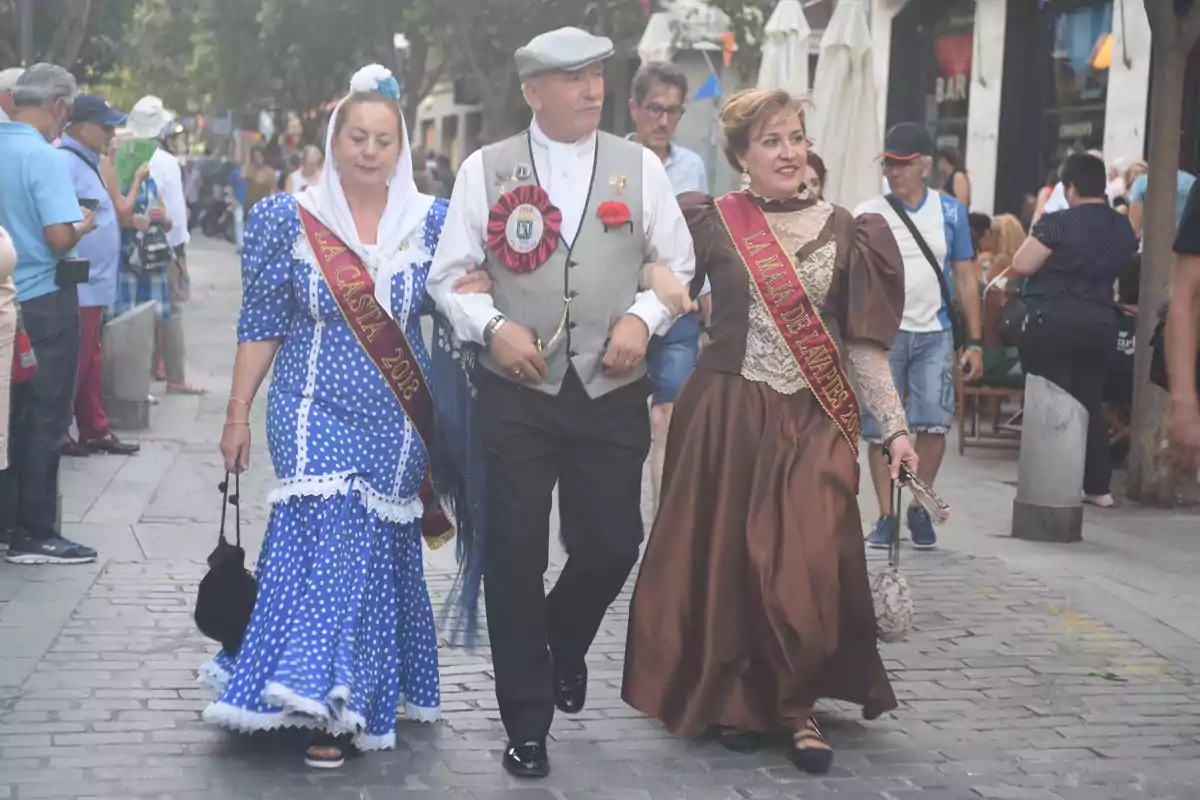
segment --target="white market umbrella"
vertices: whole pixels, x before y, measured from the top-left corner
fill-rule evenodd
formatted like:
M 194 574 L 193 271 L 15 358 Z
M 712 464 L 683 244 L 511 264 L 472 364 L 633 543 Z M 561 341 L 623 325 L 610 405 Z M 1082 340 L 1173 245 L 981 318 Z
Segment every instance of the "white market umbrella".
M 808 39 L 811 29 L 798 0 L 780 0 L 764 27 L 761 63 L 757 83 L 758 88 L 783 89 L 798 97 L 807 96 L 809 92 L 809 66 Z
M 656 12 L 650 16 L 638 45 L 637 51 L 642 64 L 658 61 L 671 61 L 675 51 L 674 32 L 672 28 L 673 14 L 666 12 Z
M 882 146 L 879 127 L 870 32 L 864 0 L 840 0 L 822 38 L 814 86 L 808 129 L 813 148 L 823 158 L 828 170 L 825 192 L 826 199 L 853 210 L 859 203 L 880 194 L 880 172 L 877 159 Z

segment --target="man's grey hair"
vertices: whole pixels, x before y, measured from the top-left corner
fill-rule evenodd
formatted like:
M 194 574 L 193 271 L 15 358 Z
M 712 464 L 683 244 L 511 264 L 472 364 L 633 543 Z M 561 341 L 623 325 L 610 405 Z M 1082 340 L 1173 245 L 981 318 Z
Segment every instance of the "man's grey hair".
M 633 77 L 631 91 L 635 101 L 640 107 L 644 102 L 647 96 L 653 87 L 657 84 L 679 89 L 686 102 L 688 94 L 688 81 L 686 75 L 681 68 L 672 62 L 664 61 L 651 61 L 641 66 Z
M 13 103 L 15 107 L 45 107 L 63 99 L 73 101 L 77 93 L 77 86 L 74 76 L 64 68 L 53 64 L 39 63 L 28 68 L 17 80 L 13 89 Z
M 17 81 L 26 70 L 21 67 L 12 67 L 0 71 L 0 93 L 8 92 L 12 91 Z

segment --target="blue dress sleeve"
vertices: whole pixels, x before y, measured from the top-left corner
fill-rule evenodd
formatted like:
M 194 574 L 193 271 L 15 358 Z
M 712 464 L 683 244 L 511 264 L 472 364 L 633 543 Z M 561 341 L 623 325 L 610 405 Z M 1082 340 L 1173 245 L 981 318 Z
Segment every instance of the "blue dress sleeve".
M 267 198 L 256 205 L 250 215 L 244 241 L 242 264 L 243 298 L 238 327 L 238 341 L 245 342 L 283 339 L 287 334 L 297 305 L 292 280 L 293 244 L 299 232 L 299 215 L 294 199 L 284 193 Z
M 426 217 L 424 236 L 424 244 L 427 251 L 431 254 L 435 252 L 439 242 L 449 203 L 446 199 L 440 198 L 435 200 Z M 421 299 L 420 314 L 426 316 L 432 314 L 436 309 L 435 303 L 425 290 L 424 282 L 428 275 L 428 268 L 421 271 L 421 278 L 420 295 Z

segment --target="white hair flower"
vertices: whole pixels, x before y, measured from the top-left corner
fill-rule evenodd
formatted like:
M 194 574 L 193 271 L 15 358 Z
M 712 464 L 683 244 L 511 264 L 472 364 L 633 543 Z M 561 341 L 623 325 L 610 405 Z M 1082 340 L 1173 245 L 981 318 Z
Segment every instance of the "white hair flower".
M 381 64 L 372 64 L 362 68 L 355 73 L 350 82 L 350 91 L 355 92 L 375 92 L 398 101 L 401 95 L 399 86 L 392 72 Z

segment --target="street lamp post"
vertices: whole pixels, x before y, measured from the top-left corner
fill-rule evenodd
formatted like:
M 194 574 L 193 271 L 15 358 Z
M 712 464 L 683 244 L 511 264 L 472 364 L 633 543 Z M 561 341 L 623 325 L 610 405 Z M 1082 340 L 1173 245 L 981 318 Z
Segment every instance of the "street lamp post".
M 27 67 L 31 65 L 34 57 L 33 46 L 33 0 L 18 0 L 19 42 L 20 59 L 23 66 Z

